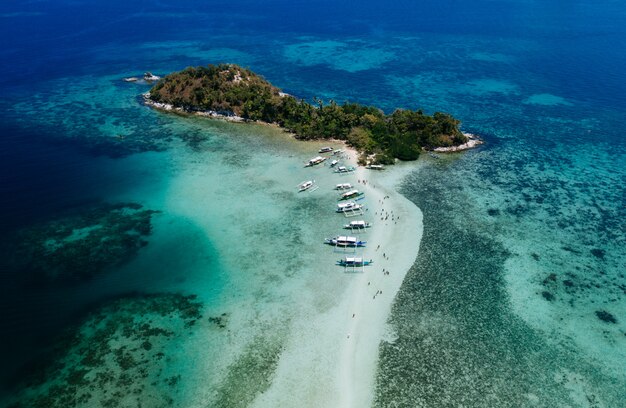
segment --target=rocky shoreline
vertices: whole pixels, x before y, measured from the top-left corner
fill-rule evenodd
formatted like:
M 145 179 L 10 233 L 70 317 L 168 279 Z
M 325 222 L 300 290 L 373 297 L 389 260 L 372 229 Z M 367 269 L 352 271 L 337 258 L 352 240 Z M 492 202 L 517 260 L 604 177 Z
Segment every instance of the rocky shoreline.
M 465 143 L 457 146 L 443 147 L 438 147 L 431 150 L 435 152 L 442 153 L 455 152 L 462 151 L 474 148 L 484 143 L 484 141 L 480 139 L 477 135 L 469 133 L 463 132 L 463 135 L 467 137 L 468 141 Z
M 145 105 L 158 110 L 169 112 L 173 112 L 185 114 L 190 114 L 199 116 L 225 120 L 227 121 L 240 123 L 249 121 L 244 118 L 231 113 L 221 112 L 211 110 L 203 111 L 197 111 L 173 106 L 172 104 L 156 102 L 150 98 L 150 93 L 148 92 L 141 95 Z

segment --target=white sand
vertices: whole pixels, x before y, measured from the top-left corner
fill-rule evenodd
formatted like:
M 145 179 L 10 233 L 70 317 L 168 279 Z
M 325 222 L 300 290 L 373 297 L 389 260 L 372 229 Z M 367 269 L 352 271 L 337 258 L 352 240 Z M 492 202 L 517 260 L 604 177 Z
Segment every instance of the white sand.
M 401 164 L 383 172 L 372 171 L 359 167 L 355 175 L 348 180 L 366 193 L 368 212 L 364 218 L 372 221 L 374 225 L 367 234 L 367 247 L 363 252 L 363 257 L 374 261 L 373 265 L 365 268 L 365 273 L 341 273 L 346 287 L 344 298 L 338 300 L 334 308 L 312 316 L 309 320 L 295 322 L 292 328 L 292 335 L 285 348 L 270 388 L 255 400 L 255 407 L 370 407 L 374 396 L 375 377 L 378 359 L 378 348 L 387 328 L 386 324 L 394 298 L 407 272 L 416 259 L 423 229 L 421 212 L 415 205 L 395 191 L 394 187 L 413 166 Z M 352 161 L 356 163 L 356 152 L 348 150 Z M 381 220 L 381 212 L 389 215 L 387 220 Z M 367 185 L 353 181 L 367 179 Z M 389 275 L 383 274 L 383 270 L 390 271 Z

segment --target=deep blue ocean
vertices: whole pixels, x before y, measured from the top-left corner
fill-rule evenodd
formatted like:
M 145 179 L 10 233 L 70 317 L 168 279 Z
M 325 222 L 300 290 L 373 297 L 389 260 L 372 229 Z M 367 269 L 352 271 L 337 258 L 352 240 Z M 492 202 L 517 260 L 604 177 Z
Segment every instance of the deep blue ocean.
M 169 286 L 119 278 L 102 285 L 75 277 L 41 285 L 28 279 L 29 267 L 16 267 L 33 255 L 27 241 L 44 226 L 48 232 L 61 229 L 54 221 L 93 216 L 92 209 L 118 196 L 146 205 L 144 170 L 179 143 L 195 147 L 203 136 L 199 130 L 186 130 L 182 137 L 175 118 L 156 117 L 139 102 L 148 85 L 124 83 L 121 78 L 151 72 L 161 75 L 190 66 L 230 61 L 251 68 L 288 93 L 307 99 L 316 97 L 374 105 L 390 112 L 397 107 L 449 112 L 461 120 L 463 130 L 480 135 L 487 143 L 476 150 L 439 159 L 424 157 L 401 191 L 424 212 L 424 236 L 418 258 L 395 302 L 390 322 L 398 338 L 381 344 L 375 406 L 566 406 L 615 407 L 626 404 L 626 168 L 626 8 L 623 2 L 499 0 L 459 1 L 299 1 L 241 1 L 233 3 L 209 1 L 55 1 L 0 3 L 0 197 L 0 227 L 3 235 L 0 268 L 0 387 L 4 396 L 14 396 L 21 380 L 48 358 L 56 338 L 104 303 L 123 294 L 166 291 Z

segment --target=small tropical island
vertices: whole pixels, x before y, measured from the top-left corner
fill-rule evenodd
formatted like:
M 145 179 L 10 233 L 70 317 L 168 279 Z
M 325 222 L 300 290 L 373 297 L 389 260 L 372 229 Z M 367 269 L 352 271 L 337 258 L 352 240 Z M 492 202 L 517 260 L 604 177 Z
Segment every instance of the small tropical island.
M 446 113 L 437 112 L 432 115 L 425 114 L 420 110 L 396 109 L 392 114 L 386 114 L 379 108 L 353 103 L 338 104 L 333 101 L 326 103 L 316 98 L 312 104 L 285 93 L 251 70 L 234 64 L 219 64 L 197 67 L 191 67 L 169 74 L 158 81 L 144 97 L 146 104 L 159 109 L 227 118 L 238 121 L 254 121 L 277 125 L 294 134 L 296 138 L 304 140 L 321 139 L 336 139 L 344 141 L 360 152 L 359 164 L 393 164 L 395 160 L 417 160 L 421 151 L 439 148 L 454 148 L 467 144 L 470 139 L 459 130 L 460 121 Z

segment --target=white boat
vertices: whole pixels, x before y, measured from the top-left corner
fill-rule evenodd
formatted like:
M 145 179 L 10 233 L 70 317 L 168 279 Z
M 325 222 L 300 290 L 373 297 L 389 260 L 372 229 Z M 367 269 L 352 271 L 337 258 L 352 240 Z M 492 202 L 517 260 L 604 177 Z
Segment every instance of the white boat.
M 342 149 L 337 149 L 339 150 L 335 150 L 333 153 L 333 155 L 338 155 L 344 152 L 344 150 Z
M 332 147 L 322 147 L 319 151 L 319 153 L 326 153 L 334 151 Z
M 363 220 L 360 220 L 356 221 L 352 221 L 348 224 L 344 225 L 345 230 L 346 229 L 363 229 L 371 227 L 371 223 L 366 222 Z
M 299 187 L 299 192 L 302 192 L 307 190 L 311 188 L 315 185 L 315 180 L 308 180 L 310 181 L 306 181 L 299 184 L 298 189 Z
M 147 73 L 144 73 L 143 79 L 148 82 L 152 82 L 160 80 L 162 78 L 159 76 L 155 75 L 150 72 L 145 72 Z
M 317 156 L 309 160 L 305 167 L 310 167 L 321 163 L 326 160 L 326 158 L 321 156 Z
M 347 173 L 355 171 L 355 168 L 353 167 L 340 166 L 336 168 L 335 173 Z
M 343 193 L 339 199 L 340 200 L 346 200 L 355 198 L 363 196 L 365 194 L 362 192 L 357 191 L 359 190 L 350 190 L 350 191 Z
M 360 241 L 357 237 L 347 236 L 338 236 L 333 238 L 329 238 L 325 240 L 325 244 L 333 245 L 337 246 L 346 247 L 364 247 L 366 243 L 365 241 Z
M 122 79 L 124 80 L 122 81 L 129 82 L 136 82 L 140 79 L 136 77 L 127 77 Z
M 336 185 L 335 190 L 347 190 L 352 189 L 352 185 L 349 183 L 341 183 Z
M 348 202 L 344 203 L 338 203 L 336 212 L 341 213 L 346 213 L 344 212 L 359 210 L 363 208 L 363 205 L 358 204 L 354 202 Z
M 383 165 L 371 164 L 372 165 L 368 165 L 366 168 L 373 170 L 384 170 L 384 166 Z
M 345 258 L 340 260 L 335 264 L 342 266 L 367 266 L 373 264 L 373 260 L 365 260 L 361 257 L 347 257 Z
M 330 167 L 334 167 L 335 166 L 339 163 L 338 160 L 332 160 L 330 164 Z

